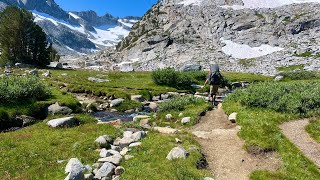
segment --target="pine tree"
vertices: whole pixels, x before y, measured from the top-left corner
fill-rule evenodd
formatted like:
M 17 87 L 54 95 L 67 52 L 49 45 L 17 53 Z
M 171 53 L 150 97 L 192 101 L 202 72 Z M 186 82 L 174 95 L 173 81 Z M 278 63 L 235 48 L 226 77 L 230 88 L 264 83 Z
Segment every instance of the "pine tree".
M 2 53 L 0 60 L 0 64 L 13 64 L 18 62 L 21 63 L 31 64 L 39 66 L 44 66 L 50 63 L 49 53 L 49 49 L 46 35 L 41 28 L 41 27 L 34 23 L 32 13 L 25 10 L 14 7 L 7 7 L 0 15 L 0 48 Z

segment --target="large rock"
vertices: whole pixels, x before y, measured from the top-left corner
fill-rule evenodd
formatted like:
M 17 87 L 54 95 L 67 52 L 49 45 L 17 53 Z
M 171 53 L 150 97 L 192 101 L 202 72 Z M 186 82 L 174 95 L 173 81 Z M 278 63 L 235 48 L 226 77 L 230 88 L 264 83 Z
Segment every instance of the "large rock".
M 110 103 L 110 107 L 115 107 L 120 105 L 124 100 L 124 99 L 119 98 L 119 99 L 112 100 Z
M 145 137 L 146 133 L 143 131 L 138 131 L 140 132 L 133 133 L 131 136 L 131 137 L 134 141 L 138 141 Z
M 56 103 L 49 106 L 48 109 L 48 113 L 54 115 L 60 114 L 65 115 L 71 114 L 72 113 L 72 109 L 69 108 L 65 106 L 60 106 L 58 102 L 56 102 Z
M 84 172 L 86 168 L 85 167 L 77 158 L 74 158 L 70 159 L 65 168 L 65 172 L 69 174 L 68 175 L 65 179 L 66 180 L 85 180 L 83 171 Z
M 19 121 L 23 122 L 22 128 L 23 127 L 29 126 L 31 125 L 35 123 L 36 123 L 36 119 L 32 117 L 23 115 L 19 116 L 16 116 L 16 120 Z
M 64 118 L 60 118 L 51 120 L 47 122 L 47 125 L 54 128 L 59 127 L 71 127 L 77 125 L 76 119 L 73 117 L 66 117 Z
M 119 146 L 123 148 L 124 147 L 125 147 L 134 142 L 136 141 L 130 137 L 124 137 L 120 140 L 119 145 Z
M 94 178 L 101 179 L 105 177 L 107 178 L 105 179 L 110 179 L 112 176 L 116 167 L 116 166 L 109 162 L 104 162 L 106 163 L 103 163 L 102 167 L 101 167 L 96 171 L 95 176 Z
M 188 152 L 181 146 L 177 147 L 176 147 L 172 149 L 169 153 L 166 158 L 169 160 L 177 159 L 180 158 L 185 159 L 189 154 L 189 152 Z
M 98 137 L 95 141 L 95 143 L 96 143 L 101 147 L 108 147 L 109 145 L 109 144 L 105 137 L 103 136 Z

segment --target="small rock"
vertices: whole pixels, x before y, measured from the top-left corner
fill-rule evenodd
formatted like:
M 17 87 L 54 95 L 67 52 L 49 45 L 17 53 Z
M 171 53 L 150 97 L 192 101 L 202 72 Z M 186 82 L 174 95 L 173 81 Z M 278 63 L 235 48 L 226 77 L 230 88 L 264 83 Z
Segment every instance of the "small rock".
M 231 121 L 232 123 L 236 123 L 237 117 L 237 113 L 233 112 L 235 113 L 230 114 L 228 118 L 230 122 Z
M 124 159 L 125 157 L 125 160 L 128 160 L 134 158 L 134 156 L 130 155 L 125 155 Z
M 134 147 L 141 146 L 141 142 L 134 142 L 136 143 L 132 143 L 128 146 L 130 147 Z
M 150 119 L 149 117 L 148 119 L 144 119 L 140 120 L 140 121 L 139 125 L 142 126 L 143 126 L 149 123 Z
M 117 146 L 111 145 L 111 149 L 119 152 L 121 151 L 121 147 L 119 146 Z
M 124 99 L 119 98 L 119 99 L 112 100 L 110 103 L 110 107 L 115 107 L 120 105 L 124 100 Z
M 150 102 L 149 106 L 148 107 L 152 110 L 150 111 L 156 112 L 158 107 L 157 103 L 153 102 Z
M 124 156 L 125 155 L 129 152 L 129 149 L 126 147 L 125 147 L 120 151 L 120 155 Z
M 284 79 L 284 76 L 276 76 L 274 80 L 275 81 L 280 81 Z
M 71 158 L 67 164 L 65 170 L 66 173 L 68 173 L 68 176 L 64 179 L 67 180 L 84 180 L 84 176 L 83 172 L 85 171 L 85 168 L 81 162 L 76 158 Z
M 100 83 L 105 82 L 109 82 L 109 80 L 92 77 L 89 77 L 88 80 L 92 82 Z
M 205 177 L 204 180 L 214 180 L 214 178 L 209 177 Z
M 168 114 L 164 117 L 169 120 L 172 119 L 173 116 L 170 114 Z
M 98 159 L 98 162 L 102 163 L 109 162 L 114 164 L 115 165 L 119 165 L 122 159 L 122 156 L 120 155 L 114 155 L 112 156 L 111 156 L 103 158 Z
M 30 75 L 35 75 L 33 76 L 39 77 L 38 70 L 34 69 L 35 70 L 32 70 L 28 72 Z
M 131 98 L 132 101 L 141 102 L 143 102 L 145 100 L 142 95 L 132 95 Z
M 67 115 L 72 113 L 72 110 L 69 108 L 65 106 L 60 106 L 58 102 L 56 102 L 56 103 L 49 106 L 48 109 L 48 113 L 54 115 L 58 114 Z
M 153 129 L 160 132 L 160 133 L 167 134 L 173 134 L 177 132 L 177 130 L 169 127 L 154 127 Z
M 111 177 L 114 172 L 114 168 L 115 170 L 116 166 L 109 162 L 105 162 L 100 169 L 95 172 L 95 177 L 93 178 L 101 179 L 105 177 L 110 178 L 111 178 Z
M 112 180 L 120 180 L 120 176 L 118 175 L 114 175 L 112 178 Z
M 75 121 L 74 117 L 66 117 L 64 118 L 60 118 L 51 120 L 47 122 L 47 125 L 54 128 L 59 127 L 71 127 L 75 125 L 76 123 L 76 119 Z
M 138 141 L 143 138 L 145 137 L 145 132 L 144 131 L 140 131 L 135 133 L 134 133 L 130 136 L 134 141 Z
M 45 77 L 50 77 L 51 75 L 50 71 L 48 69 L 46 72 L 41 75 Z
M 185 117 L 183 118 L 182 118 L 181 122 L 182 124 L 186 124 L 190 122 L 191 120 L 191 118 L 189 117 Z
M 99 144 L 100 147 L 104 148 L 108 147 L 109 143 L 107 141 L 104 136 L 102 136 L 98 137 L 95 141 L 98 145 Z
M 138 122 L 144 119 L 149 119 L 150 117 L 151 116 L 143 115 L 139 115 L 137 116 L 136 116 L 133 118 L 133 122 Z
M 182 143 L 182 140 L 181 140 L 177 138 L 175 138 L 176 143 Z
M 125 137 L 130 138 L 133 134 L 133 132 L 131 131 L 126 131 L 123 133 L 123 137 Z
M 122 138 L 118 137 L 114 140 L 113 145 L 115 146 L 119 146 L 120 145 L 120 141 L 121 139 Z
M 115 170 L 115 175 L 119 175 L 123 174 L 125 170 L 124 167 L 120 166 L 118 166 Z
M 119 145 L 119 146 L 123 148 L 123 147 L 127 146 L 135 141 L 131 138 L 129 137 L 124 137 L 120 140 Z
M 93 180 L 94 176 L 93 174 L 85 174 L 84 177 L 85 180 Z
M 169 160 L 171 160 L 179 158 L 185 159 L 189 154 L 189 152 L 188 152 L 181 146 L 177 147 L 176 147 L 172 149 L 169 153 L 166 158 Z

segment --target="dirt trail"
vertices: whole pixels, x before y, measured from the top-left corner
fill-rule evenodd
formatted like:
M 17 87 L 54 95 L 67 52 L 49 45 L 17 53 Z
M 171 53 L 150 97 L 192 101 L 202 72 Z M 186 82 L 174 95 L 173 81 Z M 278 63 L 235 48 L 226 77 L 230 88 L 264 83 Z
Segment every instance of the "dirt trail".
M 285 136 L 301 150 L 305 155 L 307 157 L 311 160 L 320 168 L 320 144 L 318 143 L 312 138 L 310 136 L 305 130 L 305 127 L 309 124 L 309 120 L 307 119 L 302 119 L 304 120 L 293 121 L 282 124 L 280 127 Z
M 252 171 L 263 169 L 270 170 L 277 170 L 282 165 L 276 153 L 267 153 L 259 155 L 253 155 L 244 150 L 244 141 L 240 139 L 237 135 L 240 129 L 240 127 L 233 124 L 228 121 L 228 118 L 221 108 L 208 112 L 207 115 L 200 119 L 200 123 L 193 127 L 191 130 L 194 135 L 198 137 L 198 142 L 202 145 L 203 152 L 206 156 L 210 169 L 216 180 L 244 180 L 249 179 L 249 176 Z

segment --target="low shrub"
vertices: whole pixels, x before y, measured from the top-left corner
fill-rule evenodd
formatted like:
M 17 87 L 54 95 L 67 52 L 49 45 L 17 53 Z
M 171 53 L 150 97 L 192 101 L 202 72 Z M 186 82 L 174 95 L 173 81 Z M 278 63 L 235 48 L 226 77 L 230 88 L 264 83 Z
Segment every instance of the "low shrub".
M 246 90 L 239 90 L 232 94 L 228 96 L 226 100 L 231 100 L 239 102 L 244 105 L 251 107 L 257 107 L 268 108 L 279 112 L 299 114 L 303 116 L 318 114 L 320 114 L 320 96 L 319 92 L 320 86 L 320 81 L 312 81 L 306 82 L 302 81 L 298 82 L 279 82 L 278 83 L 272 82 L 268 82 L 260 83 L 252 85 Z
M 167 101 L 166 101 L 159 103 L 158 111 L 161 112 L 163 112 L 175 110 L 182 111 L 187 105 L 191 105 L 191 104 L 196 106 L 203 103 L 204 101 L 203 99 L 192 97 L 194 96 L 188 96 L 186 97 L 176 97 Z
M 50 96 L 50 92 L 48 87 L 41 81 L 38 78 L 34 77 L 22 77 L 11 76 L 7 77 L 1 77 L 0 80 L 0 104 L 14 103 L 18 103 L 23 101 L 38 100 L 43 100 Z
M 283 72 L 278 75 L 280 75 L 284 77 L 285 79 L 290 80 L 305 80 L 314 79 L 318 78 L 318 76 L 316 72 L 308 71 L 289 71 L 287 72 Z

